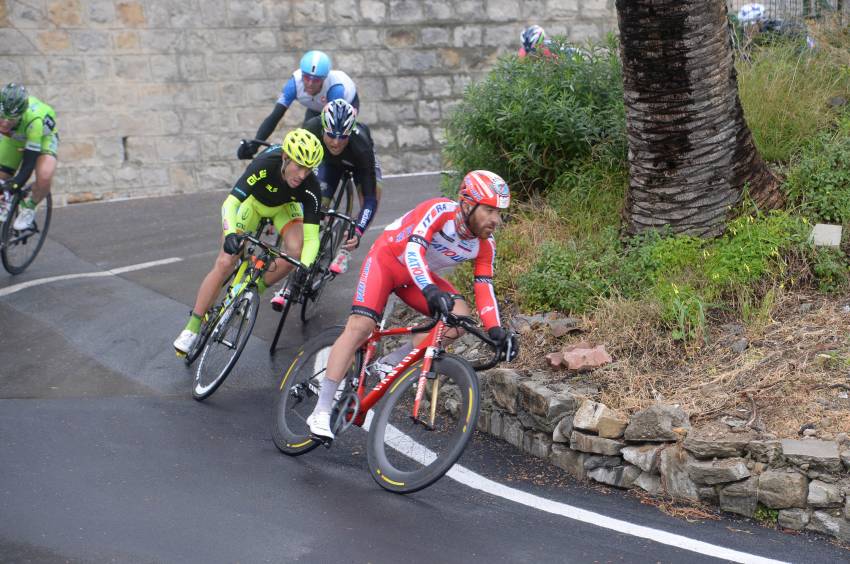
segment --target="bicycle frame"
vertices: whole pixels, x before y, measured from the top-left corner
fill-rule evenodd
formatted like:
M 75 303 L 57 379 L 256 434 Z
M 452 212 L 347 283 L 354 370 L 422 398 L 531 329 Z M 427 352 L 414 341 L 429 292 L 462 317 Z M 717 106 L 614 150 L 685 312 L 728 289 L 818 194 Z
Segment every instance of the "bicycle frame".
M 364 346 L 365 353 L 360 370 L 357 395 L 360 399 L 360 408 L 352 424 L 362 426 L 368 413 L 392 386 L 395 381 L 403 374 L 407 374 L 409 369 L 419 361 L 423 360 L 412 416 L 415 420 L 420 421 L 418 411 L 425 388 L 426 381 L 433 373 L 431 369 L 434 359 L 442 349 L 442 341 L 446 328 L 442 321 L 438 321 L 430 330 L 425 339 L 397 364 L 389 374 L 383 378 L 366 394 L 365 381 L 365 371 L 374 356 L 377 343 L 384 337 L 404 335 L 419 332 L 415 326 L 383 330 L 375 328 Z M 436 403 L 432 400 L 431 404 L 430 425 L 433 425 Z M 432 389 L 432 394 L 436 396 L 438 388 L 436 384 Z

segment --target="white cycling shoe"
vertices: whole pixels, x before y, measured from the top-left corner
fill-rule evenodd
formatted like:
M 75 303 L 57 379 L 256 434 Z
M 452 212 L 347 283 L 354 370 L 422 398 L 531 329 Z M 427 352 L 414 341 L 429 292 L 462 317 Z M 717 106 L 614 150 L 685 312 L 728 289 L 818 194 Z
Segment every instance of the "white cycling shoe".
M 334 434 L 330 427 L 330 413 L 322 411 L 312 413 L 306 420 L 311 433 L 316 436 L 329 439 L 334 439 Z
M 36 210 L 20 206 L 22 207 L 19 207 L 19 212 L 13 224 L 13 228 L 18 231 L 21 231 L 29 229 L 33 227 L 36 215 Z
M 184 329 L 173 343 L 174 348 L 177 353 L 185 355 L 191 350 L 198 336 L 198 334 L 187 329 Z

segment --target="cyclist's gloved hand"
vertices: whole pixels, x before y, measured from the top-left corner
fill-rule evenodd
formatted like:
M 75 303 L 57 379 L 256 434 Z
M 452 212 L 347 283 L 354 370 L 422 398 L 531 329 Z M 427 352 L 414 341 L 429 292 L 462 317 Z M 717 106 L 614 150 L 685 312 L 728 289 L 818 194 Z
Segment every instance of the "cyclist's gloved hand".
M 223 247 L 224 252 L 231 255 L 235 255 L 239 253 L 241 247 L 242 241 L 238 234 L 232 233 L 225 236 Z
M 237 158 L 245 160 L 253 158 L 260 146 L 258 143 L 251 141 L 247 141 L 247 142 L 243 140 L 240 144 L 237 150 Z
M 360 244 L 363 233 L 358 226 L 357 228 L 356 226 L 354 235 L 352 238 L 348 239 L 342 244 L 342 248 L 348 251 L 352 251 L 358 248 Z
M 422 291 L 426 299 L 432 317 L 437 314 L 446 315 L 451 312 L 454 305 L 454 300 L 450 293 L 444 291 L 434 284 L 429 284 L 424 287 Z
M 489 329 L 488 334 L 491 339 L 496 342 L 500 352 L 500 356 L 502 360 L 511 361 L 519 354 L 519 346 L 518 335 L 512 331 L 507 331 L 501 327 L 497 326 Z

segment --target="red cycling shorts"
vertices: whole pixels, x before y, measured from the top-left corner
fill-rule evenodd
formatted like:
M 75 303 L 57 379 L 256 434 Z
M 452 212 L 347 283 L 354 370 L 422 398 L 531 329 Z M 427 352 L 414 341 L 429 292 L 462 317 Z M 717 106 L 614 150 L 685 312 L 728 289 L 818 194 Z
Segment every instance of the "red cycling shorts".
M 429 315 L 429 309 L 423 293 L 414 283 L 407 269 L 392 252 L 382 237 L 373 245 L 362 266 L 352 305 L 352 313 L 369 317 L 379 323 L 390 293 L 395 292 L 398 297 L 409 306 L 424 315 Z M 454 295 L 459 293 L 449 282 L 432 272 L 431 275 L 436 285 L 441 289 Z

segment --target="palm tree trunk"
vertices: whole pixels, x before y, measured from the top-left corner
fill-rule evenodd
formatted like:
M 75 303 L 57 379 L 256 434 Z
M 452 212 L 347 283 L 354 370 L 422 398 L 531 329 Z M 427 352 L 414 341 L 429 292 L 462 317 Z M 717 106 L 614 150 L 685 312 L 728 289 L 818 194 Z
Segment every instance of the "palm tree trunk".
M 617 0 L 623 67 L 630 168 L 630 187 L 625 209 L 626 231 L 632 234 L 668 226 L 675 232 L 703 236 L 716 236 L 723 232 L 730 209 L 740 202 L 745 185 L 759 206 L 772 208 L 783 204 L 776 178 L 768 169 L 755 147 L 740 104 L 727 18 L 725 0 Z

